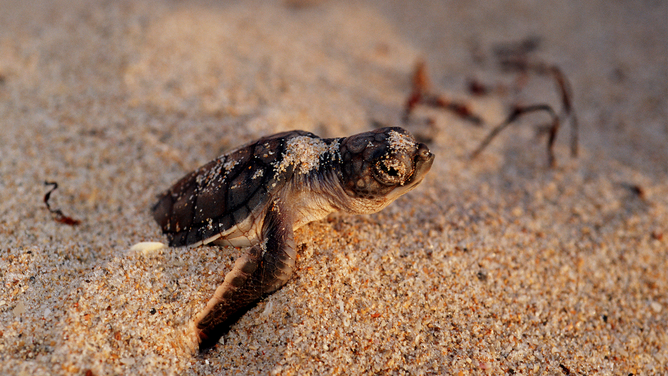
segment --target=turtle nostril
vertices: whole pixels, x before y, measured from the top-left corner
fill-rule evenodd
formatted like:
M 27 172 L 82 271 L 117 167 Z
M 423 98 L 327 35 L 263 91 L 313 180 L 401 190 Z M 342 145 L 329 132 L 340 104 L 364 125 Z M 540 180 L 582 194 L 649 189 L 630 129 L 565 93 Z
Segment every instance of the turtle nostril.
M 421 143 L 418 146 L 417 157 L 422 160 L 427 160 L 431 157 L 431 153 L 429 149 L 425 144 Z

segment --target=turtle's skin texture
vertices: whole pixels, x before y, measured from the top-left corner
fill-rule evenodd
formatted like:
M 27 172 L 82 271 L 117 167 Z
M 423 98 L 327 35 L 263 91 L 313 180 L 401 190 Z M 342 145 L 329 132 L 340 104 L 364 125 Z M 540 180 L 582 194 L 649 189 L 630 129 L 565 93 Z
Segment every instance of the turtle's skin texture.
M 395 127 L 379 129 L 343 138 L 322 139 L 311 133 L 297 130 L 271 135 L 245 145 L 214 160 L 185 176 L 159 197 L 152 210 L 155 219 L 169 239 L 170 246 L 203 245 L 213 244 L 251 247 L 237 261 L 205 308 L 195 320 L 197 338 L 201 349 L 209 346 L 216 335 L 242 312 L 265 295 L 274 292 L 287 282 L 294 270 L 296 253 L 293 231 L 305 224 L 337 211 L 355 214 L 365 214 L 377 212 L 420 183 L 432 165 L 434 157 L 426 145 L 419 143 L 404 129 Z

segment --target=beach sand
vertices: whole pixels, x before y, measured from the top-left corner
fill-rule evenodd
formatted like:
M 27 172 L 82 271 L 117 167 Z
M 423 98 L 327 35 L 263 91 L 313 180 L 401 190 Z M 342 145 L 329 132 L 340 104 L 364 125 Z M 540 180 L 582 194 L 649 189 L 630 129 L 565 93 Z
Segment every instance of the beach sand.
M 0 373 L 8 375 L 314 374 L 466 374 L 647 375 L 668 373 L 668 28 L 668 3 L 659 1 L 623 2 L 602 1 L 543 3 L 531 1 L 373 1 L 351 2 L 293 0 L 264 2 L 1 1 L 0 18 Z M 251 309 L 209 353 L 193 355 L 188 345 L 187 329 L 242 251 L 231 247 L 169 248 L 131 251 L 136 242 L 167 242 L 149 212 L 158 195 L 186 173 L 238 145 L 275 132 L 301 128 L 329 138 L 367 131 L 376 125 L 403 126 L 428 142 L 437 159 L 423 184 L 378 214 L 363 216 L 334 215 L 296 231 L 299 254 L 295 274 L 286 286 Z M 496 46 L 529 38 L 541 41 L 531 58 L 558 66 L 569 78 L 580 126 L 579 158 L 569 157 L 569 123 L 563 123 L 555 146 L 556 168 L 547 166 L 546 138 L 535 131 L 547 116 L 532 114 L 504 131 L 476 160 L 468 158 L 494 124 L 501 122 L 514 103 L 561 105 L 553 80 L 539 75 L 520 76 L 500 70 L 492 55 Z M 414 66 L 424 58 L 434 91 L 468 103 L 487 123 L 478 127 L 448 112 L 418 106 L 406 125 L 401 120 Z M 73 226 L 56 221 L 43 202 L 48 180 L 60 184 L 48 203 L 81 224 Z M 479 98 L 470 94 L 465 83 L 470 77 L 506 88 Z

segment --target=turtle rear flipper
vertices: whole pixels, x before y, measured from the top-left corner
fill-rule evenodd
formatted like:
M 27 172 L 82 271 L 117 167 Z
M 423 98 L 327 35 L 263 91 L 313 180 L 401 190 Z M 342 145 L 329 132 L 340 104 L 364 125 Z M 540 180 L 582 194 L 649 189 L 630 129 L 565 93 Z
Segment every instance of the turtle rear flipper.
M 281 207 L 279 200 L 275 201 L 266 216 L 261 237 L 261 243 L 250 248 L 235 263 L 234 267 L 225 277 L 223 284 L 218 287 L 214 295 L 207 304 L 205 309 L 199 314 L 195 321 L 196 332 L 199 342 L 200 351 L 214 345 L 233 323 L 255 303 L 265 295 L 276 291 L 286 283 L 294 270 L 296 255 L 292 217 L 287 209 Z

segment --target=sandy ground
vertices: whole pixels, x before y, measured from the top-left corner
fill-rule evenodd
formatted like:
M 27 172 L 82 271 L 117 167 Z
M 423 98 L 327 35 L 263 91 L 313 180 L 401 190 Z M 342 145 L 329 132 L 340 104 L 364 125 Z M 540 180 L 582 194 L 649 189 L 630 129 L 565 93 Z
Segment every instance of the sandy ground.
M 668 3 L 660 1 L 614 2 L 404 1 L 354 2 L 304 1 L 244 2 L 2 1 L 0 16 L 0 373 L 13 375 L 214 374 L 480 374 L 648 375 L 668 373 L 668 49 Z M 184 344 L 184 331 L 241 252 L 237 249 L 208 247 L 137 252 L 129 248 L 140 241 L 166 241 L 148 213 L 155 197 L 183 174 L 239 144 L 270 133 L 299 128 L 332 138 L 370 130 L 373 121 L 399 126 L 414 63 L 424 57 L 436 91 L 467 101 L 490 125 L 500 121 L 514 102 L 560 104 L 552 80 L 531 76 L 520 93 L 509 91 L 471 99 L 465 84 L 468 77 L 512 86 L 517 77 L 500 71 L 492 59 L 493 46 L 529 37 L 541 39 L 534 58 L 558 65 L 570 78 L 581 127 L 579 159 L 569 158 L 568 126 L 559 135 L 556 148 L 557 169 L 546 167 L 545 140 L 535 130 L 545 119 L 535 114 L 502 134 L 477 160 L 467 159 L 491 127 L 476 127 L 446 112 L 419 108 L 405 127 L 427 139 L 437 159 L 424 184 L 375 216 L 334 216 L 297 231 L 298 269 L 287 286 L 260 303 L 207 355 L 192 355 Z M 45 179 L 61 184 L 51 197 L 51 205 L 82 223 L 76 227 L 56 222 L 43 203 Z

